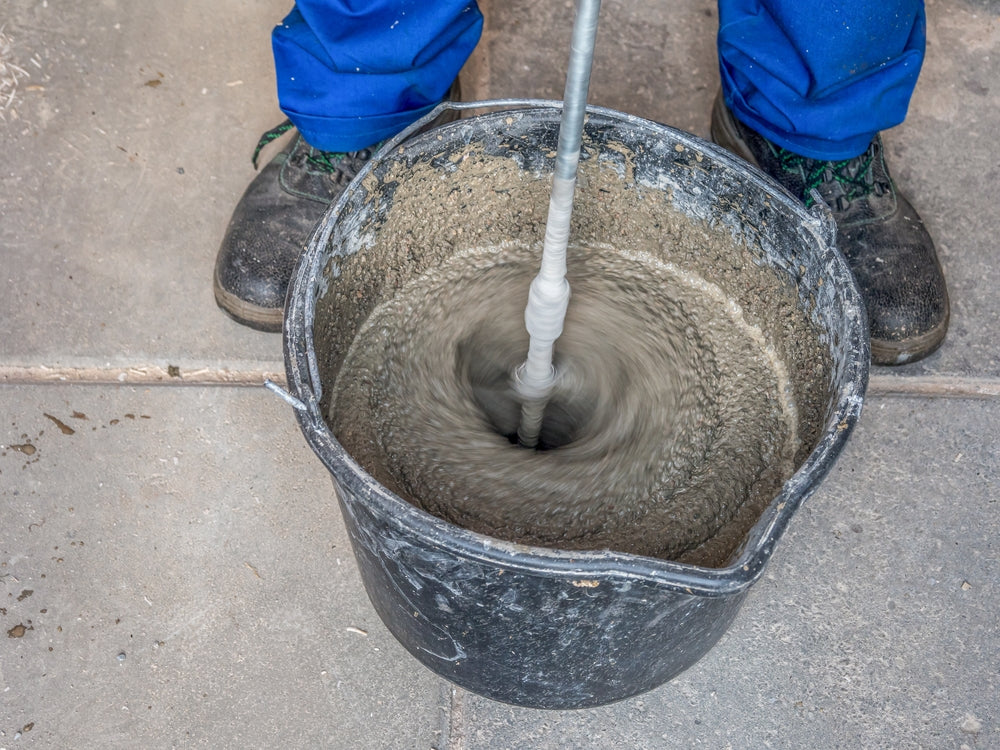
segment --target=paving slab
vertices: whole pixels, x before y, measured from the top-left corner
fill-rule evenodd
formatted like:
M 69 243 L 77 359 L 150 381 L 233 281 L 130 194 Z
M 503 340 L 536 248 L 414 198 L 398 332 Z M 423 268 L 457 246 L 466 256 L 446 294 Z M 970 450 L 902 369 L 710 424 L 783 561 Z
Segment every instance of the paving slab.
M 235 203 L 255 173 L 249 160 L 259 134 L 285 119 L 277 108 L 269 31 L 288 9 L 286 3 L 227 0 L 210 3 L 67 3 L 7 0 L 1 23 L 12 41 L 10 59 L 28 72 L 0 126 L 4 157 L 0 169 L 0 244 L 5 251 L 0 314 L 12 335 L 0 338 L 0 360 L 3 364 L 97 366 L 170 362 L 186 369 L 199 365 L 234 366 L 247 362 L 281 362 L 280 337 L 253 332 L 228 320 L 215 306 L 211 286 L 215 255 Z
M 509 707 L 463 692 L 456 697 L 461 723 L 453 732 L 453 748 L 725 748 L 984 748 L 1000 746 L 1000 679 L 996 667 L 1000 654 L 1000 516 L 997 511 L 1000 494 L 1000 405 L 998 401 L 892 398 L 871 400 L 853 438 L 831 474 L 797 514 L 762 579 L 752 589 L 731 630 L 699 663 L 670 683 L 644 695 L 606 707 L 582 711 L 544 711 Z
M 710 109 L 719 83 L 715 41 L 718 19 L 715 0 L 688 0 L 667 4 L 653 0 L 603 0 L 588 102 L 669 124 L 706 137 L 708 133 Z M 467 98 L 514 97 L 562 99 L 575 6 L 573 2 L 533 3 L 528 0 L 480 0 L 485 19 L 483 38 L 464 72 L 463 93 Z
M 1000 375 L 1000 295 L 994 293 L 1000 283 L 996 230 L 997 207 L 992 188 L 1000 178 L 1000 171 L 995 126 L 1000 117 L 1000 7 L 993 1 L 930 0 L 927 4 L 928 36 L 926 60 L 905 124 L 891 131 L 886 139 L 895 176 L 923 216 L 935 241 L 946 273 L 952 302 L 952 321 L 946 342 L 939 353 L 898 372 L 909 375 Z
M 263 389 L 46 386 L 0 388 L 0 679 L 0 748 L 440 748 L 450 700 L 443 682 L 410 657 L 381 624 L 365 595 L 326 471 L 305 444 L 289 408 Z

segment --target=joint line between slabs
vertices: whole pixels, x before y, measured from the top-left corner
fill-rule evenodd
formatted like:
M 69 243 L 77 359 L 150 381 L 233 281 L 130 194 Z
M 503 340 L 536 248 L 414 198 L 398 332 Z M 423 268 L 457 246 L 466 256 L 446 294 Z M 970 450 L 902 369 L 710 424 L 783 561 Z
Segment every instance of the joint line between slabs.
M 927 376 L 877 375 L 870 376 L 868 394 L 876 396 L 924 397 L 979 399 L 992 399 L 1000 397 L 1000 379 L 952 376 Z
M 447 740 L 447 750 L 465 750 L 465 736 L 464 697 L 458 688 L 449 686 L 450 691 L 449 730 Z
M 59 385 L 178 386 L 195 386 L 262 387 L 266 379 L 286 387 L 285 373 L 260 370 L 233 370 L 222 368 L 199 367 L 187 369 L 145 365 L 143 366 L 103 368 L 95 367 L 0 366 L 0 385 Z
M 0 366 L 0 385 L 75 385 L 214 386 L 252 387 L 262 386 L 265 380 L 271 380 L 283 387 L 287 387 L 284 373 L 264 370 L 243 370 L 203 367 L 181 369 L 169 367 L 143 365 L 126 367 L 60 367 L 38 366 Z M 874 374 L 870 377 L 868 393 L 874 396 L 929 397 L 991 399 L 1000 397 L 1000 379 L 951 376 L 915 376 Z

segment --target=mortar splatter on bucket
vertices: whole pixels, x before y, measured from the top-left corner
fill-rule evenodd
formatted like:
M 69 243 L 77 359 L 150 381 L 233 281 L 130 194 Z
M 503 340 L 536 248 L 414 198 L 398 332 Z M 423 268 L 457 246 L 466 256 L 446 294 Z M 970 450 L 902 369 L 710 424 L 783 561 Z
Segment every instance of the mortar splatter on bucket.
M 454 353 L 434 335 L 418 345 L 398 334 L 400 315 L 414 308 L 417 333 L 441 310 L 411 305 L 411 299 L 434 299 L 437 281 L 473 286 L 478 278 L 513 266 L 538 243 L 559 123 L 558 103 L 511 100 L 449 107 L 528 107 L 472 117 L 414 136 L 436 111 L 385 146 L 328 212 L 309 241 L 288 293 L 284 337 L 288 385 L 304 435 L 331 473 L 368 595 L 383 621 L 409 651 L 434 671 L 469 690 L 518 705 L 551 708 L 596 706 L 650 690 L 695 663 L 724 633 L 797 508 L 830 469 L 860 414 L 868 373 L 869 350 L 864 309 L 846 264 L 834 245 L 833 221 L 823 207 L 809 211 L 769 179 L 713 145 L 672 128 L 601 108 L 588 108 L 575 228 L 579 264 L 641 243 L 641 257 L 612 268 L 597 263 L 589 277 L 611 278 L 633 298 L 655 296 L 661 283 L 687 291 L 664 292 L 663 307 L 680 294 L 662 335 L 671 342 L 664 368 L 689 355 L 706 359 L 673 385 L 667 424 L 651 491 L 621 493 L 615 482 L 593 485 L 562 503 L 537 496 L 543 517 L 532 523 L 532 496 L 515 497 L 521 473 L 524 462 L 571 464 L 575 442 L 594 440 L 596 454 L 616 450 L 601 439 L 608 424 L 579 409 L 600 395 L 562 404 L 549 456 L 532 456 L 505 441 L 504 408 L 475 364 L 493 358 L 505 368 L 504 344 L 491 348 L 475 338 L 504 325 L 473 325 L 481 333 L 454 336 Z M 414 432 L 439 419 L 434 409 L 460 398 L 479 413 L 472 438 L 439 429 L 454 442 L 411 441 Z M 408 390 L 409 357 L 436 347 L 451 359 L 441 392 Z M 481 444 L 514 462 L 489 476 L 462 477 L 463 445 Z M 710 371 L 721 378 L 702 411 L 687 409 L 685 398 Z M 736 354 L 744 337 L 758 354 L 754 363 Z M 461 314 L 440 318 L 461 328 L 471 316 L 464 301 Z M 714 408 L 735 392 L 747 408 Z M 626 407 L 649 428 L 641 401 Z M 684 440 L 669 443 L 668 432 L 684 427 Z M 746 454 L 753 459 L 745 470 L 729 472 Z M 489 282 L 474 294 L 489 298 Z M 641 382 L 657 381 L 655 367 Z M 609 297 L 600 287 L 590 299 Z M 671 467 L 686 478 L 677 485 Z

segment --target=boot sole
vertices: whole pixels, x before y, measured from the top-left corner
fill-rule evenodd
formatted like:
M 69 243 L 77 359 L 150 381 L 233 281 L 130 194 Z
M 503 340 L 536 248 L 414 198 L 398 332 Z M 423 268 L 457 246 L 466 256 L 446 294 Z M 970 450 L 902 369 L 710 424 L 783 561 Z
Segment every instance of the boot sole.
M 251 304 L 222 288 L 217 272 L 213 276 L 213 287 L 216 303 L 229 317 L 241 324 L 259 331 L 271 333 L 280 333 L 282 329 L 284 313 L 283 308 L 267 308 Z
M 870 339 L 872 364 L 889 366 L 906 364 L 924 358 L 938 349 L 942 344 L 949 325 L 950 311 L 946 306 L 947 312 L 941 324 L 927 332 L 904 342 Z M 713 104 L 710 133 L 713 142 L 741 158 L 759 169 L 759 164 L 737 130 L 733 117 L 724 103 L 720 91 Z
M 871 339 L 871 356 L 873 364 L 890 366 L 907 364 L 923 358 L 931 354 L 939 348 L 943 342 L 947 331 L 950 315 L 947 315 L 940 326 L 905 342 L 895 342 L 883 340 Z

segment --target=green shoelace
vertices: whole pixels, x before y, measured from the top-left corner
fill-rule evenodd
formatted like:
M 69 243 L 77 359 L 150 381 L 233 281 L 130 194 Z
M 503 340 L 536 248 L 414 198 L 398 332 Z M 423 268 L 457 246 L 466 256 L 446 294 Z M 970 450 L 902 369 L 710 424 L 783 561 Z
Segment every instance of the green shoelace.
M 821 161 L 798 155 L 784 149 L 780 149 L 781 168 L 785 171 L 794 174 L 802 173 L 805 178 L 803 201 L 808 209 L 814 202 L 811 191 L 830 181 L 838 183 L 842 186 L 844 196 L 848 202 L 869 195 L 874 189 L 874 181 L 869 174 L 875 157 L 874 151 L 870 149 L 860 156 L 850 159 L 834 161 Z
M 290 120 L 285 120 L 284 122 L 264 133 L 260 138 L 252 156 L 252 163 L 255 169 L 258 167 L 258 158 L 262 150 L 271 142 L 279 138 L 294 127 Z
M 310 153 L 305 160 L 311 165 L 325 172 L 333 173 L 337 171 L 341 162 L 348 154 L 343 152 L 323 151 L 315 149 L 310 149 Z M 282 123 L 264 133 L 259 140 L 252 157 L 253 167 L 257 168 L 259 155 L 266 146 L 295 127 L 289 119 Z M 362 149 L 372 153 L 382 144 L 377 144 L 369 149 Z

